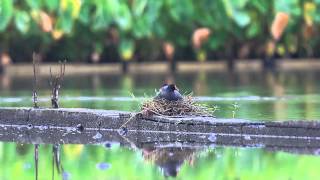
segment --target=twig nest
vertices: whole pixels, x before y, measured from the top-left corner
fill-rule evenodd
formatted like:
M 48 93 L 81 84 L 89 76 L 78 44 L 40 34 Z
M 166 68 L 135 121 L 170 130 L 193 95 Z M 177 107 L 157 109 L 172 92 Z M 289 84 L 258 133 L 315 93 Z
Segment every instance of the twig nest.
M 184 97 L 180 100 L 176 101 L 171 101 L 161 98 L 155 98 L 147 100 L 143 103 L 141 109 L 144 114 L 149 115 L 171 116 L 212 116 L 214 109 L 202 104 L 197 104 L 194 100 L 191 95 L 183 96 Z

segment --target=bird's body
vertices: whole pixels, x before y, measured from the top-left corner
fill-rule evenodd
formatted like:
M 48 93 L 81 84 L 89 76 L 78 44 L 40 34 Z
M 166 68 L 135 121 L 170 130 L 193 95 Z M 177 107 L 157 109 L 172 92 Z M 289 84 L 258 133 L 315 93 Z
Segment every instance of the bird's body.
M 169 85 L 166 84 L 161 87 L 159 92 L 155 98 L 158 99 L 165 99 L 171 101 L 177 101 L 182 99 L 182 95 L 180 94 L 178 90 L 174 84 L 171 84 Z

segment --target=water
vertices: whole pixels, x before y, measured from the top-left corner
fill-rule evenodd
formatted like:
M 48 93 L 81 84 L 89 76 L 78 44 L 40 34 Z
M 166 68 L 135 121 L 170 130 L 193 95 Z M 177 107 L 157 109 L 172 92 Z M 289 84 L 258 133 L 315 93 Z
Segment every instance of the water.
M 154 91 L 167 80 L 176 80 L 180 90 L 188 93 L 192 92 L 199 102 L 220 107 L 215 116 L 223 118 L 239 118 L 257 121 L 262 120 L 320 120 L 320 97 L 319 93 L 320 85 L 320 72 L 290 71 L 292 72 L 260 73 L 255 72 L 241 73 L 191 73 L 172 75 L 159 74 L 147 75 L 141 74 L 121 76 L 117 75 L 93 75 L 67 76 L 62 87 L 60 103 L 62 107 L 74 107 L 104 109 L 114 109 L 128 111 L 139 111 L 139 101 L 146 97 L 154 95 Z M 212 144 L 185 144 L 181 142 L 172 142 L 164 145 L 139 147 L 129 142 L 125 144 L 120 144 L 116 142 L 103 141 L 104 136 L 98 132 L 89 137 L 94 137 L 103 143 L 88 145 L 77 144 L 71 145 L 61 145 L 61 162 L 64 172 L 59 175 L 56 168 L 55 173 L 55 179 L 119 179 L 162 179 L 166 176 L 177 175 L 177 179 L 311 179 L 317 179 L 320 175 L 317 166 L 320 162 L 319 149 L 279 149 L 257 144 L 253 147 L 222 146 L 215 144 L 218 137 L 214 135 L 204 136 L 203 139 L 210 138 Z M 0 179 L 34 179 L 34 155 L 33 145 L 2 142 L 0 146 Z M 0 106 L 32 106 L 31 97 L 32 82 L 31 77 L 12 77 L 0 76 Z M 39 150 L 39 179 L 52 179 L 52 145 L 45 145 L 41 144 Z M 47 81 L 48 77 L 41 77 L 40 82 L 39 100 L 41 106 L 50 106 L 49 98 L 50 94 Z M 244 141 L 255 141 L 254 137 L 244 137 Z

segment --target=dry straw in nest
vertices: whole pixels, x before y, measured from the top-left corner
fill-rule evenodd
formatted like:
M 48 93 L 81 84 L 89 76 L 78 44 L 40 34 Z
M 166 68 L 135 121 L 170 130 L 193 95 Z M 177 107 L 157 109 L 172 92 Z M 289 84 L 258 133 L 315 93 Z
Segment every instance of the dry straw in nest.
M 196 103 L 191 95 L 186 95 L 188 96 L 184 96 L 182 100 L 174 101 L 169 101 L 165 99 L 154 99 L 156 98 L 149 99 L 144 102 L 143 103 L 141 108 L 142 112 L 148 115 L 172 116 L 212 116 L 214 112 L 216 109 L 216 107 L 210 107 L 206 105 Z
M 184 95 L 182 100 L 174 101 L 169 101 L 165 99 L 150 98 L 143 102 L 141 107 L 141 111 L 136 114 L 142 114 L 146 116 L 156 115 L 163 116 L 213 116 L 213 113 L 219 108 L 216 106 L 210 107 L 206 105 L 196 103 L 191 95 L 186 95 L 185 97 Z M 135 116 L 130 117 L 125 123 L 121 125 L 120 129 L 124 128 Z

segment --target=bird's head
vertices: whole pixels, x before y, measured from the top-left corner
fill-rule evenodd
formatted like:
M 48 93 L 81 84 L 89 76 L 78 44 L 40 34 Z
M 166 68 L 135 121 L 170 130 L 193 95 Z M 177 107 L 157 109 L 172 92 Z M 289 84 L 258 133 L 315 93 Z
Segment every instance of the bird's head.
M 170 84 L 169 83 L 168 88 L 170 91 L 178 90 L 177 86 L 174 84 Z

